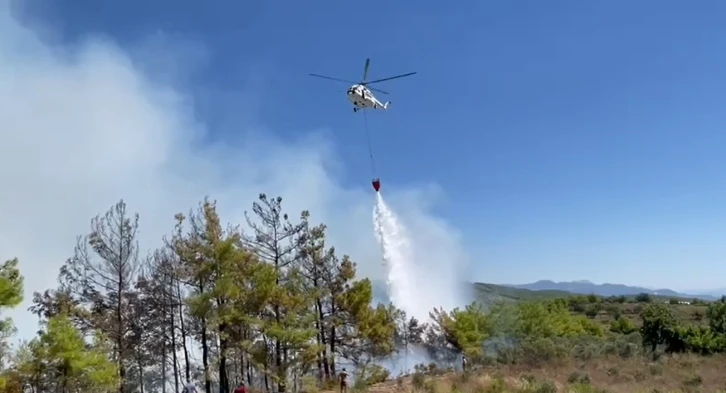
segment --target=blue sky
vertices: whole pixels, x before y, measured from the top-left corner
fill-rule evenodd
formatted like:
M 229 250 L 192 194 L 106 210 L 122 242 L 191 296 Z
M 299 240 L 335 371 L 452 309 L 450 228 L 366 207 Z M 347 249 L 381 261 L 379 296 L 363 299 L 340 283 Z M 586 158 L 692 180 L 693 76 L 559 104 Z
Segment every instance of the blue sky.
M 26 23 L 51 26 L 61 41 L 72 44 L 88 34 L 102 34 L 124 47 L 132 47 L 156 35 L 170 36 L 205 55 L 187 59 L 195 71 L 184 78 L 197 97 L 196 114 L 210 126 L 210 141 L 236 140 L 241 124 L 261 126 L 290 141 L 313 129 L 333 129 L 332 145 L 343 160 L 343 185 L 366 187 L 371 177 L 361 115 L 353 114 L 341 84 L 307 77 L 310 72 L 357 80 L 361 75 L 365 57 L 371 57 L 371 78 L 416 71 L 415 76 L 379 85 L 392 93 L 393 108 L 389 112 L 368 114 L 377 165 L 384 189 L 436 182 L 444 194 L 435 211 L 462 231 L 477 280 L 500 282 L 584 279 L 680 289 L 721 287 L 726 271 L 726 181 L 725 91 L 726 3 L 714 1 L 560 2 L 525 1 L 403 2 L 252 2 L 169 0 L 143 1 L 33 0 L 16 10 Z

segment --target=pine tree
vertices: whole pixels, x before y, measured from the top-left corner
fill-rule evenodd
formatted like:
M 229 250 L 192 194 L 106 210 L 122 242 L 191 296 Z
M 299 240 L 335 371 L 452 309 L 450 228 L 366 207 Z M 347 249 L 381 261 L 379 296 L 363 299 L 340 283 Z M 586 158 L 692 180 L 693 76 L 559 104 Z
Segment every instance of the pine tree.
M 429 332 L 429 340 L 435 340 L 436 335 L 441 338 L 437 341 L 445 341 L 452 349 L 458 353 L 462 353 L 469 357 L 477 357 L 482 355 L 484 341 L 490 336 L 490 325 L 487 316 L 482 308 L 479 304 L 475 303 L 467 306 L 463 309 L 456 308 L 448 312 L 442 309 L 434 309 L 430 314 L 433 323 L 430 327 Z
M 125 393 L 127 364 L 131 359 L 131 349 L 126 340 L 129 329 L 129 296 L 133 289 L 133 285 L 139 265 L 138 260 L 138 245 L 136 239 L 139 218 L 137 214 L 129 216 L 124 202 L 120 201 L 103 216 L 96 216 L 91 223 L 92 230 L 90 234 L 79 239 L 74 256 L 68 260 L 61 270 L 61 275 L 83 302 L 91 306 L 92 326 L 99 331 L 104 331 L 113 342 L 114 354 L 120 378 L 119 393 Z
M 207 256 L 204 252 L 205 238 L 204 208 L 208 202 L 206 198 L 202 205 L 195 211 L 191 211 L 188 218 L 180 213 L 175 216 L 176 223 L 173 237 L 170 243 L 171 249 L 179 260 L 180 267 L 178 273 L 179 279 L 185 282 L 189 289 L 188 298 L 189 314 L 193 319 L 190 329 L 201 346 L 202 352 L 202 369 L 205 393 L 212 393 L 212 383 L 210 365 L 210 343 L 211 335 L 208 329 L 208 322 L 211 316 L 211 308 L 209 304 L 195 299 L 206 299 L 213 283 L 206 262 Z M 189 228 L 185 232 L 185 223 Z
M 22 302 L 23 298 L 23 289 L 24 279 L 18 268 L 19 260 L 16 258 L 7 261 L 0 266 L 0 311 L 9 308 L 14 308 Z M 4 366 L 8 356 L 9 348 L 7 340 L 15 331 L 11 318 L 6 318 L 0 321 L 0 367 Z M 0 375 L 0 388 L 4 388 L 8 381 L 6 377 Z
M 97 393 L 106 392 L 117 387 L 120 383 L 115 364 L 108 359 L 108 350 L 102 343 L 104 338 L 98 337 L 95 344 L 89 346 L 85 341 L 81 333 L 71 322 L 67 315 L 60 314 L 48 320 L 46 328 L 39 337 L 27 344 L 25 357 L 21 358 L 17 368 L 30 377 L 25 382 L 33 387 L 37 392 L 50 391 L 61 393 Z
M 176 215 L 172 234 L 140 264 L 135 238 L 139 217 L 128 214 L 123 200 L 93 221 L 91 234 L 79 238 L 75 253 L 61 269 L 58 287 L 35 293 L 31 311 L 39 317 L 41 329 L 37 337 L 21 346 L 11 359 L 12 366 L 0 373 L 0 393 L 18 393 L 26 386 L 35 392 L 148 393 L 179 391 L 183 382 L 204 381 L 204 393 L 229 392 L 233 384 L 244 380 L 252 387 L 284 393 L 291 379 L 295 387 L 317 377 L 321 386 L 336 379 L 336 364 L 343 358 L 356 364 L 357 382 L 374 383 L 386 378 L 388 374 L 373 361 L 390 356 L 398 346 L 422 342 L 425 326 L 391 305 L 373 305 L 371 281 L 356 278 L 356 263 L 327 244 L 325 224 L 310 225 L 310 214 L 305 210 L 294 224 L 282 210 L 282 198 L 268 199 L 263 193 L 247 218 L 248 230 L 223 225 L 215 203 L 206 198 L 186 216 Z M 487 319 L 470 309 L 442 314 L 427 332 L 436 331 L 443 347 L 475 348 L 486 334 Z M 20 303 L 23 283 L 15 262 L 8 262 L 0 269 L 0 308 Z M 5 337 L 12 329 L 7 321 L 0 327 Z M 201 359 L 193 359 L 189 353 L 200 347 Z M 0 351 L 5 360 L 8 351 Z
M 275 285 L 270 304 L 269 311 L 263 314 L 263 333 L 266 340 L 270 340 L 274 345 L 273 354 L 274 362 L 271 373 L 281 393 L 285 393 L 289 372 L 295 367 L 305 367 L 315 355 L 311 340 L 317 333 L 313 325 L 315 316 L 311 312 L 312 299 L 304 290 L 304 277 L 300 268 L 301 249 L 309 215 L 306 211 L 302 212 L 300 223 L 292 224 L 289 220 L 287 214 L 282 211 L 282 198 L 268 199 L 265 194 L 260 194 L 259 201 L 253 204 L 254 219 L 247 214 L 247 221 L 252 233 L 245 237 L 246 243 L 260 260 L 270 264 L 275 270 Z
M 304 286 L 313 300 L 313 309 L 316 331 L 316 343 L 318 347 L 318 352 L 316 356 L 317 376 L 320 382 L 329 381 L 334 373 L 331 369 L 331 364 L 328 346 L 329 319 L 324 306 L 330 303 L 331 290 L 326 284 L 325 277 L 332 275 L 331 270 L 335 267 L 330 264 L 334 259 L 334 249 L 325 250 L 325 225 L 322 224 L 311 228 L 308 224 L 303 231 L 300 252 L 301 272 L 305 279 Z

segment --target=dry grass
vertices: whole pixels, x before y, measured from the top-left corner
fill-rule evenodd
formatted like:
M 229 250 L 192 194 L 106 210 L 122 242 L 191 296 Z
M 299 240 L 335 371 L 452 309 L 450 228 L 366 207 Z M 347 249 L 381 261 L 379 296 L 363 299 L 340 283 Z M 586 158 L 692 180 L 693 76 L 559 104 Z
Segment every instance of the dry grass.
M 726 392 L 726 356 L 702 357 L 691 355 L 679 355 L 665 358 L 657 362 L 649 362 L 643 359 L 623 359 L 619 358 L 597 359 L 585 362 L 570 361 L 557 364 L 549 364 L 536 368 L 520 366 L 496 366 L 484 368 L 464 375 L 454 373 L 437 376 L 426 376 L 419 374 L 372 386 L 365 390 L 369 393 L 547 393 L 561 392 L 584 393 L 624 393 L 628 392 L 651 393 L 681 392 L 685 393 L 706 392 Z

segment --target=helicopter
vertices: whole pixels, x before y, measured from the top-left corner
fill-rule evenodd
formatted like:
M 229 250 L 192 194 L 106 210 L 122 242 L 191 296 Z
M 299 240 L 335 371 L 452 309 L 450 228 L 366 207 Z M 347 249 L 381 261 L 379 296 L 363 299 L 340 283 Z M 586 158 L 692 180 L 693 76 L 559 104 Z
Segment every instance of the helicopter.
M 391 101 L 383 103 L 376 98 L 372 92 L 373 91 L 384 94 L 390 94 L 382 90 L 370 87 L 368 85 L 381 82 L 413 75 L 417 72 L 409 73 L 371 81 L 366 81 L 368 71 L 370 62 L 370 58 L 366 59 L 363 77 L 362 81 L 356 82 L 315 74 L 309 74 L 310 76 L 353 84 L 347 91 L 348 100 L 353 104 L 353 111 L 356 112 L 359 110 L 369 108 L 381 110 L 386 110 L 390 107 Z

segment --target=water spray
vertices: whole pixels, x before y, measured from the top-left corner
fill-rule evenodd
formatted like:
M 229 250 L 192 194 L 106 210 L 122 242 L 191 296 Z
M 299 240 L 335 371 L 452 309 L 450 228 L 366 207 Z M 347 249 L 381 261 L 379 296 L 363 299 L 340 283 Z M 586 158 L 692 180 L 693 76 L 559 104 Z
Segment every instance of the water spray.
M 428 316 L 427 311 L 423 316 L 420 300 L 416 295 L 417 290 L 415 268 L 413 264 L 414 255 L 410 239 L 406 229 L 395 214 L 385 203 L 381 193 L 376 192 L 376 202 L 373 213 L 373 218 L 376 237 L 382 249 L 383 263 L 385 270 L 388 295 L 393 303 L 410 317 L 414 317 L 420 320 L 426 320 Z

